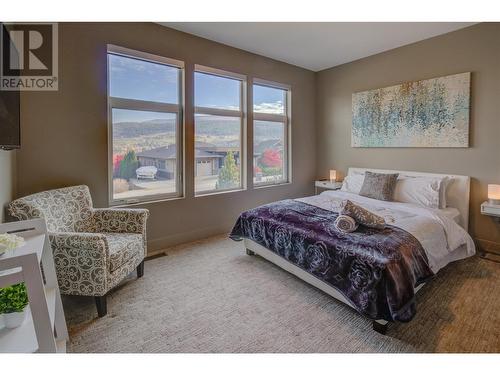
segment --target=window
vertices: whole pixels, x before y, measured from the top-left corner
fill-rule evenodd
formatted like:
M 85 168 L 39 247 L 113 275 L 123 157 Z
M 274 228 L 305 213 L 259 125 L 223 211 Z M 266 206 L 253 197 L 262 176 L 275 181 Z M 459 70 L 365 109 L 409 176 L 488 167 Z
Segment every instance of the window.
M 240 189 L 244 188 L 244 169 L 245 161 L 243 149 L 243 135 L 245 115 L 245 77 L 243 76 L 197 65 L 194 77 L 195 89 L 195 195 Z
M 178 61 L 114 46 L 108 44 L 108 66 L 109 156 L 110 204 L 122 204 L 180 196 L 182 191 L 182 85 L 183 63 Z
M 289 117 L 290 89 L 281 85 L 270 83 L 255 79 L 253 87 L 253 169 L 253 179 L 254 185 L 271 185 L 289 182 L 289 167 L 290 163 L 289 158 L 289 154 L 290 122 Z

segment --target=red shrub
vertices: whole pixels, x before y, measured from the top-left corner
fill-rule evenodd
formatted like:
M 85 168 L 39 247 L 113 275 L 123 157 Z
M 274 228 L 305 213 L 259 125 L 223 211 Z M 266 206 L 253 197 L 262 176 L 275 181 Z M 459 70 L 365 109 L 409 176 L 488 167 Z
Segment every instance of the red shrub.
M 125 156 L 120 154 L 117 154 L 113 155 L 113 175 L 116 176 L 119 174 L 120 168 L 120 164 L 124 157 Z
M 260 160 L 262 166 L 270 168 L 274 168 L 281 167 L 282 163 L 282 160 L 280 152 L 272 149 L 266 149 L 263 153 Z

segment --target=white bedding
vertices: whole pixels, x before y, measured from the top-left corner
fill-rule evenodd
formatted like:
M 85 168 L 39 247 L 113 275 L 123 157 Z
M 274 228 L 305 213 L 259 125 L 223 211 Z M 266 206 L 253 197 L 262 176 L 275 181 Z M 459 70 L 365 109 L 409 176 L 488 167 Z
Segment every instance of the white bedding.
M 475 254 L 475 245 L 469 234 L 455 222 L 456 214 L 452 214 L 453 210 L 431 209 L 407 203 L 391 202 L 376 200 L 348 192 L 336 190 L 337 191 L 326 191 L 319 195 L 296 199 L 299 201 L 331 211 L 338 212 L 340 208 L 340 201 L 348 199 L 383 217 L 388 224 L 398 227 L 412 234 L 421 244 L 428 258 L 430 268 L 435 273 L 452 261 L 465 258 Z
M 458 224 L 460 223 L 460 213 L 457 208 L 451 207 L 446 207 L 448 208 L 434 210 L 439 214 L 445 215 L 445 216 L 454 221 Z

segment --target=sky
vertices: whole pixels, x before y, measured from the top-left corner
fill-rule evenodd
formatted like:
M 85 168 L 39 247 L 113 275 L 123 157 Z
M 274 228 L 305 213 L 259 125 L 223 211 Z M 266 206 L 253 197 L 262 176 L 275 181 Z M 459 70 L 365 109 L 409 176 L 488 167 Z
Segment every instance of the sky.
M 178 99 L 180 70 L 174 67 L 126 57 L 109 54 L 110 96 L 132 99 L 178 104 Z M 232 79 L 195 72 L 195 105 L 214 108 L 239 109 L 240 96 L 240 81 Z M 263 86 L 254 85 L 254 110 L 266 113 L 283 113 L 284 91 Z M 157 118 L 165 118 L 158 113 L 139 111 L 114 111 L 114 122 L 133 121 L 145 121 Z

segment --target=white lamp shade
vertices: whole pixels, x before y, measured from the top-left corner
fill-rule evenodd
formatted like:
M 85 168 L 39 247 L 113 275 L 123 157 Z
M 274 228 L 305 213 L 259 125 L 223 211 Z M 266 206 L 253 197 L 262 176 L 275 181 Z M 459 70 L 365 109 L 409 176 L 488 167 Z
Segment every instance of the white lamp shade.
M 496 184 L 488 184 L 488 199 L 495 200 L 500 200 L 500 185 Z
M 330 181 L 336 181 L 337 175 L 337 171 L 335 170 L 330 170 Z

